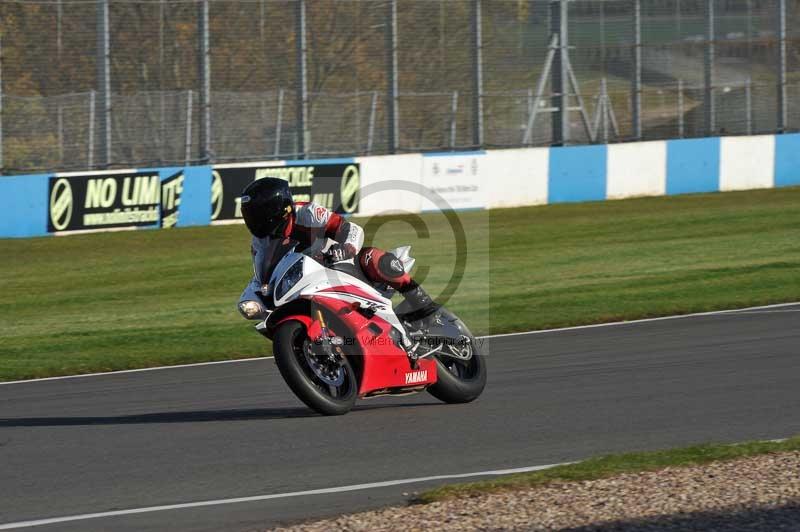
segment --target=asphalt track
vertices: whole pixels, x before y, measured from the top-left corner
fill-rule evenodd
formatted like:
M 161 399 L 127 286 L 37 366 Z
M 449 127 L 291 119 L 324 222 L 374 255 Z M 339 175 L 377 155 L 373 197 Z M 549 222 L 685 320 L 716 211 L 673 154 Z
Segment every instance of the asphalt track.
M 255 530 L 282 523 L 405 502 L 408 493 L 448 481 L 444 480 L 292 496 L 282 494 L 392 480 L 503 469 L 571 461 L 603 453 L 664 448 L 698 442 L 780 438 L 800 433 L 800 305 L 662 320 L 500 337 L 489 339 L 489 383 L 483 396 L 472 405 L 443 405 L 427 395 L 364 401 L 346 417 L 322 418 L 305 409 L 288 391 L 271 359 L 25 383 L 0 385 L 0 526 L 47 518 L 264 495 L 280 495 L 275 498 L 41 524 L 37 530 Z

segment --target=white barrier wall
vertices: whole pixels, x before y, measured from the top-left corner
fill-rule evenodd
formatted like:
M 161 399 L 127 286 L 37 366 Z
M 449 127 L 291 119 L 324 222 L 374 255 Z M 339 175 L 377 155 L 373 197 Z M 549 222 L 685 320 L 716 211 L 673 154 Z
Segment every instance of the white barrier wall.
M 488 151 L 485 155 L 488 177 L 487 208 L 496 208 L 546 204 L 548 200 L 548 173 L 550 148 L 530 148 L 528 149 L 516 149 Z
M 417 154 L 378 156 L 356 158 L 356 162 L 360 164 L 361 180 L 361 193 L 359 215 L 391 214 L 407 212 L 414 213 L 420 212 L 422 208 L 422 197 L 412 189 L 416 186 L 421 186 L 422 178 L 422 154 Z M 398 181 L 407 184 L 407 186 L 393 183 Z
M 725 191 L 770 188 L 774 186 L 774 174 L 775 136 L 769 135 L 767 136 L 741 137 L 727 137 L 721 139 L 720 152 L 720 190 Z
M 461 210 L 482 209 L 486 207 L 486 197 L 488 189 L 492 186 L 487 169 L 487 160 L 484 152 L 442 153 L 424 154 L 422 160 L 422 184 L 426 191 L 423 195 L 422 202 L 422 211 L 434 211 L 448 208 Z
M 641 196 L 657 196 L 666 194 L 666 171 L 667 143 L 663 141 L 608 145 L 607 162 L 606 199 L 617 199 Z

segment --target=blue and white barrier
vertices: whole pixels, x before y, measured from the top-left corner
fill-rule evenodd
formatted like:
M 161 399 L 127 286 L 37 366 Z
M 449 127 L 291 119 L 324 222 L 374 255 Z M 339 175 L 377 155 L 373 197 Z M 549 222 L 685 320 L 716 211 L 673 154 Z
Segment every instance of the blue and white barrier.
M 401 179 L 425 186 L 437 178 L 430 173 L 431 161 L 438 161 L 440 176 L 465 168 L 476 169 L 478 187 L 473 196 L 485 208 L 493 208 L 617 199 L 636 197 L 768 188 L 800 185 L 800 133 L 776 136 L 725 137 L 550 148 L 528 148 L 457 154 L 406 155 L 362 158 L 362 182 L 372 185 L 388 179 Z M 426 210 L 425 201 L 407 192 L 397 193 L 387 192 L 362 199 L 361 214 L 376 214 L 390 210 L 417 212 Z M 454 202 L 454 209 L 462 206 Z
M 277 161 L 209 166 L 123 170 L 0 177 L 0 237 L 26 237 L 92 231 L 234 223 L 238 221 L 238 194 L 249 181 L 267 175 L 278 175 L 288 180 L 298 200 L 313 200 L 346 214 L 371 215 L 394 212 L 423 212 L 447 206 L 457 209 L 480 209 L 681 194 L 794 186 L 800 185 L 800 134 L 709 138 L 550 148 L 531 148 L 455 153 L 411 154 L 308 161 Z

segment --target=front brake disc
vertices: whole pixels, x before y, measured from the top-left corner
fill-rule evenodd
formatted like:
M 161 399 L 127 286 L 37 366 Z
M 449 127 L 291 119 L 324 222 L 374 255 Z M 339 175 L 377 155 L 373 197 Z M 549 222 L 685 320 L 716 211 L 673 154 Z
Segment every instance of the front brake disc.
M 313 373 L 323 382 L 326 384 L 338 387 L 344 382 L 345 372 L 344 368 L 339 359 L 331 361 L 327 354 L 319 355 L 315 354 L 311 345 L 307 344 L 306 349 L 303 350 L 306 360 Z

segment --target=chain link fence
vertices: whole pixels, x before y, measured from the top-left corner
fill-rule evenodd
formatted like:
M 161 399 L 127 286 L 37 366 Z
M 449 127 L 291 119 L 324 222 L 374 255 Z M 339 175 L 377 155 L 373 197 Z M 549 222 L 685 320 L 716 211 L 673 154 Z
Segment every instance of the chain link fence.
M 800 128 L 800 0 L 35 0 L 0 1 L 0 173 L 296 158 L 307 158 L 421 151 L 511 147 L 784 132 Z

